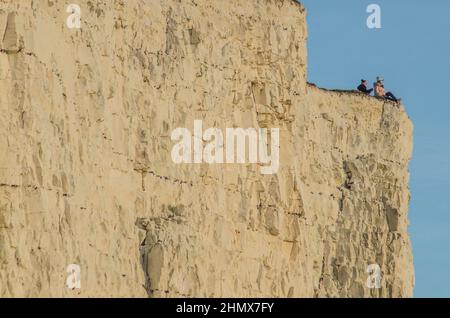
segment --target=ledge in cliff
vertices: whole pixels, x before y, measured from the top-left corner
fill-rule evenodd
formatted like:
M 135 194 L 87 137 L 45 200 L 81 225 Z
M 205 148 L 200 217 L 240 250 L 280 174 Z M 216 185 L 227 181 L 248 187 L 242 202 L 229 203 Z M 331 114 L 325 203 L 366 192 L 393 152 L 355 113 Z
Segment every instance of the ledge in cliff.
M 253 0 L 179 1 L 175 0 L 79 2 L 83 13 L 82 30 L 66 29 L 65 3 L 58 1 L 0 1 L 0 29 L 4 34 L 0 56 L 0 282 L 0 295 L 8 297 L 51 296 L 210 297 L 411 297 L 414 281 L 411 248 L 408 233 L 408 166 L 412 149 L 412 125 L 403 108 L 360 95 L 325 91 L 306 84 L 306 33 L 305 9 L 291 0 Z M 178 127 L 188 127 L 199 118 L 209 127 L 280 127 L 280 169 L 277 175 L 261 176 L 258 165 L 174 165 L 171 160 L 171 131 Z M 81 290 L 71 290 L 66 287 L 67 265 L 74 263 L 81 267 Z M 382 274 L 381 289 L 368 289 L 366 269 L 371 264 L 379 264 Z

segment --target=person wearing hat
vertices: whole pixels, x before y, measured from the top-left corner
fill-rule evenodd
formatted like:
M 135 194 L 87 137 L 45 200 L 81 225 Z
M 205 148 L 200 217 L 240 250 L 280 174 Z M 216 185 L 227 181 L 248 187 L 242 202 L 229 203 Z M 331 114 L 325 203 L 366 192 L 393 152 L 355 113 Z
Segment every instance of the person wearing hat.
M 401 101 L 395 97 L 392 92 L 385 92 L 384 83 L 384 79 L 381 77 L 377 77 L 375 82 L 374 85 L 375 96 L 381 98 L 396 102 L 397 102 Z
M 367 82 L 364 78 L 363 80 L 362 78 L 361 83 L 357 88 L 358 90 L 359 91 L 365 94 L 370 95 L 373 90 L 374 89 L 368 89 L 367 86 Z

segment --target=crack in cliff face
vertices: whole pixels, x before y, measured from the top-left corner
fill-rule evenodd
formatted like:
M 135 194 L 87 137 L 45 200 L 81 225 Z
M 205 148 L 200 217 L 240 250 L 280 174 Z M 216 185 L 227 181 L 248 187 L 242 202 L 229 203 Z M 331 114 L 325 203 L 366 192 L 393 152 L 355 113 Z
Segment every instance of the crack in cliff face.
M 321 267 L 320 271 L 319 280 L 317 286 L 318 286 L 316 290 L 315 288 L 314 294 L 314 298 L 319 298 L 321 294 L 322 291 L 323 293 L 323 283 L 325 278 L 326 262 L 325 257 L 325 253 L 322 257 L 321 263 Z
M 141 173 L 143 177 L 142 184 L 142 188 L 144 192 L 145 190 L 145 184 L 144 179 L 147 174 L 155 178 L 165 181 L 170 182 L 174 184 L 185 185 L 192 187 L 195 185 L 192 181 L 187 181 L 180 179 L 162 175 L 155 172 L 155 171 L 139 168 L 138 168 L 133 169 L 137 172 Z
M 349 168 L 349 164 L 348 161 L 344 161 L 343 166 L 343 170 L 346 177 L 344 183 L 337 189 L 341 192 L 341 197 L 339 199 L 339 211 L 341 214 L 344 210 L 344 204 L 346 197 L 346 192 L 348 192 L 352 190 L 352 185 L 353 187 L 354 182 L 352 179 L 352 172 Z
M 210 297 L 403 297 L 412 295 L 412 259 L 407 231 L 407 188 L 412 126 L 403 108 L 355 92 L 323 90 L 306 83 L 306 28 L 304 8 L 292 0 L 262 1 L 199 1 L 158 0 L 150 1 L 118 1 L 114 7 L 105 2 L 87 5 L 81 32 L 65 29 L 58 5 L 34 0 L 33 6 L 16 3 L 14 14 L 0 9 L 0 108 L 4 114 L 0 119 L 0 241 L 1 245 L 0 296 L 72 297 L 74 292 L 54 285 L 64 275 L 68 260 L 81 263 L 83 272 L 95 273 L 77 294 L 84 297 Z M 177 166 L 170 161 L 170 130 L 185 126 L 200 118 L 210 127 L 280 127 L 280 171 L 272 177 L 257 175 L 254 166 Z M 368 263 L 378 262 L 385 275 L 383 288 L 376 294 L 365 287 Z M 46 41 L 60 44 L 51 51 Z
M 71 194 L 62 192 L 62 191 L 56 189 L 48 188 L 43 187 L 34 185 L 26 185 L 14 184 L 0 183 L 0 187 L 5 187 L 13 189 L 31 189 L 36 191 L 38 190 L 42 190 L 51 192 L 55 192 L 62 195 L 64 197 L 68 197 L 72 196 Z

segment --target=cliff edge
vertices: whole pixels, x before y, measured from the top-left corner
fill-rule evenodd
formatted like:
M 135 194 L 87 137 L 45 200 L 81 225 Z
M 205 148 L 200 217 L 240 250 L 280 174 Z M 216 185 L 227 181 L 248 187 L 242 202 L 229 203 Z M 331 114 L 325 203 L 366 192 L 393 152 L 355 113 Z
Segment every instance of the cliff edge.
M 0 164 L 0 297 L 90 297 L 95 296 L 166 297 L 412 297 L 414 280 L 412 256 L 408 231 L 408 165 L 412 151 L 412 124 L 402 107 L 354 93 L 327 91 L 306 83 L 306 12 L 302 5 L 290 0 L 208 0 L 75 1 L 81 6 L 81 29 L 68 28 L 65 1 L 0 1 Z M 228 127 L 279 128 L 279 167 L 276 174 L 260 174 L 260 164 L 175 164 L 171 157 L 172 146 L 171 133 L 180 126 L 193 130 L 195 120 L 201 120 L 205 129 L 213 126 L 223 131 Z M 69 264 L 79 265 L 80 288 L 69 289 L 66 285 Z M 370 286 L 367 281 L 379 268 L 379 286 Z

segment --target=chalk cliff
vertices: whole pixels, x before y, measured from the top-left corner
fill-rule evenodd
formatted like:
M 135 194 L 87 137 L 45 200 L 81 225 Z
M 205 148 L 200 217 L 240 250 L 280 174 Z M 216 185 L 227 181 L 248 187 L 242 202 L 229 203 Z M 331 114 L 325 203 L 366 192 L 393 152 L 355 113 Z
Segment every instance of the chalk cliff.
M 308 297 L 411 297 L 414 281 L 411 247 L 408 232 L 408 168 L 412 147 L 412 125 L 403 108 L 355 93 L 327 91 L 306 83 L 306 52 L 307 36 L 304 7 L 292 0 L 151 0 L 71 1 L 81 6 L 81 29 L 67 28 L 66 1 L 0 0 L 0 297 L 86 296 L 175 297 L 183 296 Z M 277 174 L 261 175 L 258 164 L 173 164 L 171 132 L 178 127 L 192 128 L 194 120 L 202 120 L 206 127 L 280 127 L 280 167 Z M 78 264 L 81 270 L 81 289 L 66 288 L 67 265 Z M 382 273 L 380 289 L 367 287 L 367 267 L 377 263 Z

